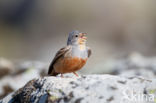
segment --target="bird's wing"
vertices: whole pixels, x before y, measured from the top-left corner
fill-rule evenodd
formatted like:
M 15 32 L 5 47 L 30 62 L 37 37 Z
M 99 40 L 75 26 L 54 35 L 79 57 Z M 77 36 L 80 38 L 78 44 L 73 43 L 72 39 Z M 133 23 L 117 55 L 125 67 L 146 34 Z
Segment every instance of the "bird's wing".
M 70 50 L 71 46 L 67 46 L 62 48 L 56 53 L 56 54 L 51 64 L 50 63 L 48 74 L 51 74 L 52 70 L 53 70 L 53 66 L 57 61 L 59 58 L 63 56 Z
M 89 48 L 91 47 L 87 47 L 88 55 L 88 57 L 90 57 L 92 53 L 91 49 Z

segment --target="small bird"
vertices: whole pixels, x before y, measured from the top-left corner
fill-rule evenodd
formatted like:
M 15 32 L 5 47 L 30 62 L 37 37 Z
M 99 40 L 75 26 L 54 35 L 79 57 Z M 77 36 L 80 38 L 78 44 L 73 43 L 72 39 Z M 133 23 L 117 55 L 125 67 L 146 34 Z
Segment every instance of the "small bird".
M 86 63 L 91 54 L 91 50 L 90 48 L 86 46 L 87 36 L 86 38 L 86 33 L 83 33 L 75 30 L 75 31 L 70 32 L 68 38 L 67 42 L 67 46 L 64 47 L 59 50 L 56 54 L 52 62 L 49 67 L 48 75 L 53 76 L 57 76 L 55 75 L 61 74 L 61 77 L 63 77 L 63 74 L 66 73 L 73 73 L 77 76 L 79 75 L 75 72 L 81 69 Z

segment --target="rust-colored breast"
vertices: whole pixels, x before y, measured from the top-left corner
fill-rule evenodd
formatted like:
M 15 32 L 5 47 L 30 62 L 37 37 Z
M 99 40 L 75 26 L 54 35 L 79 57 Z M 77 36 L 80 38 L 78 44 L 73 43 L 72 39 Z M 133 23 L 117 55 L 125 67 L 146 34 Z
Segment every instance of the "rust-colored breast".
M 76 57 L 72 57 L 74 58 L 60 58 L 56 63 L 55 65 L 54 63 L 54 68 L 57 73 L 68 73 L 76 71 L 82 68 L 86 63 L 87 59 L 83 59 Z

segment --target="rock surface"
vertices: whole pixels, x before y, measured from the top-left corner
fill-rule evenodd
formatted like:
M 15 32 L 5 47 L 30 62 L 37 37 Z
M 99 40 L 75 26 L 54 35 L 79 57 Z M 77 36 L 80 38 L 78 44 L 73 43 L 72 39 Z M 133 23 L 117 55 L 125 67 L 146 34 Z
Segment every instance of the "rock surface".
M 44 77 L 46 74 L 47 74 L 48 64 L 40 62 L 34 61 L 20 61 L 20 63 L 14 63 L 8 60 L 4 59 L 0 59 L 0 99 L 2 99 L 3 98 L 10 93 L 13 92 L 11 95 L 8 96 L 4 99 L 3 99 L 3 103 L 7 103 L 5 101 L 13 99 L 12 94 L 13 94 L 20 88 L 24 86 L 27 82 L 35 78 L 39 78 L 34 80 L 35 85 L 37 85 L 41 84 L 45 86 L 34 86 L 28 87 L 28 85 L 26 85 L 23 94 L 25 97 L 26 89 L 28 92 L 32 90 L 34 94 L 31 93 L 31 101 L 32 100 L 38 101 L 39 99 L 38 97 L 44 94 L 47 99 L 48 96 L 48 100 L 46 99 L 46 101 L 59 101 L 60 103 L 65 99 L 63 103 L 65 103 L 67 98 L 67 103 L 70 97 L 70 102 L 75 102 L 77 99 L 77 103 L 90 100 L 90 102 L 94 101 L 93 98 L 99 102 L 103 101 L 107 103 L 110 102 L 115 102 L 120 100 L 122 96 L 120 96 L 124 93 L 122 93 L 125 88 L 130 88 L 130 92 L 132 91 L 131 87 L 133 87 L 135 91 L 136 93 L 136 91 L 140 92 L 141 97 L 142 96 L 142 92 L 150 94 L 148 93 L 152 92 L 154 94 L 156 90 L 154 87 L 155 86 L 156 70 L 156 57 L 145 57 L 139 54 L 135 53 L 133 53 L 133 54 L 127 57 L 116 59 L 109 60 L 100 64 L 95 64 L 96 70 L 97 71 L 89 72 L 93 70 L 92 69 L 86 72 L 92 74 L 112 74 L 110 75 L 88 75 L 77 78 L 76 77 L 71 75 L 67 75 L 67 78 L 63 78 L 57 77 L 58 78 L 51 77 Z M 58 88 L 62 88 L 59 90 L 64 91 L 62 95 L 60 91 L 58 91 Z M 21 92 L 20 95 L 14 97 L 26 98 L 22 96 L 21 96 Z M 76 85 L 76 86 L 73 90 L 72 85 Z M 44 87 L 49 84 L 50 82 L 49 87 Z M 127 81 L 126 83 L 122 81 L 122 79 L 123 80 Z M 42 81 L 46 81 L 44 85 Z M 67 83 L 69 82 L 73 82 L 73 84 Z M 53 91 L 50 89 L 55 89 L 53 88 L 57 88 Z M 116 81 L 121 81 L 120 84 Z M 154 103 L 152 102 L 146 102 L 149 103 Z M 117 75 L 115 76 L 110 76 L 112 75 Z M 138 81 L 143 81 L 142 83 Z M 42 79 L 39 77 L 43 77 Z M 67 85 L 69 85 L 68 87 L 67 89 Z M 40 88 L 42 89 L 38 89 L 38 87 Z M 24 100 L 26 99 L 22 99 L 20 100 Z M 138 101 L 135 103 L 139 103 Z M 131 102 L 127 102 L 125 103 L 129 103 Z M 136 80 L 136 82 L 133 81 Z M 143 103 L 142 100 L 141 103 Z M 61 89 L 64 88 L 66 89 Z M 92 89 L 87 89 L 90 88 Z M 92 92 L 95 91 L 94 93 Z M 69 93 L 72 92 L 71 94 Z M 82 93 L 77 93 L 80 92 Z M 156 98 L 155 101 L 156 103 Z
M 40 62 L 35 62 L 31 61 L 27 62 L 23 62 L 15 65 L 16 64 L 12 63 L 9 61 L 5 59 L 0 59 L 0 74 L 5 74 L 2 76 L 0 76 L 0 99 L 4 98 L 7 95 L 12 92 L 17 90 L 23 86 L 29 81 L 34 78 L 41 77 L 46 74 L 47 70 L 44 68 L 47 68 L 45 64 Z M 7 71 L 9 72 L 6 72 Z
M 156 91 L 156 80 L 154 79 L 149 80 L 142 77 L 131 77 L 127 78 L 118 76 L 104 75 L 85 75 L 80 77 L 70 76 L 65 76 L 64 78 L 58 77 L 51 77 L 37 78 L 30 81 L 22 88 L 15 92 L 9 95 L 0 101 L 0 103 L 154 103 L 155 99 Z M 132 96 L 135 95 L 134 97 Z
M 99 64 L 95 64 L 96 66 L 94 70 L 96 70 L 92 73 L 106 74 L 119 75 L 128 77 L 137 76 L 142 76 L 146 78 L 151 79 L 156 78 L 156 57 L 145 57 L 141 55 L 138 53 L 134 53 L 126 57 L 115 59 L 111 59 L 106 62 L 103 62 Z

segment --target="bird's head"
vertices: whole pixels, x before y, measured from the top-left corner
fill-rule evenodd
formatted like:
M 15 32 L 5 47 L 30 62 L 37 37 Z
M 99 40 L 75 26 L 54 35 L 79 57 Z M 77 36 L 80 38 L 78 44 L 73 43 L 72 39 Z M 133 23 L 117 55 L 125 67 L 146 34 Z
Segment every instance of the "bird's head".
M 87 40 L 86 33 L 83 33 L 75 30 L 75 31 L 70 32 L 68 38 L 67 45 L 85 45 Z

